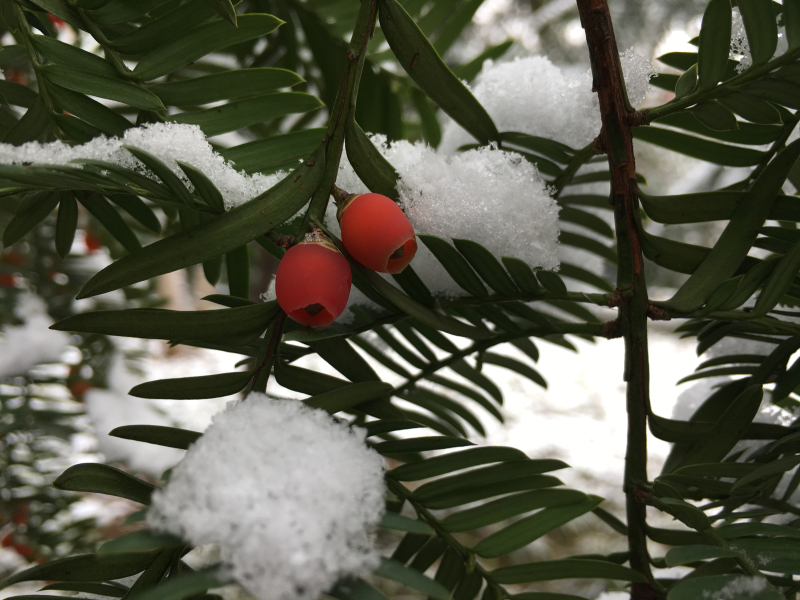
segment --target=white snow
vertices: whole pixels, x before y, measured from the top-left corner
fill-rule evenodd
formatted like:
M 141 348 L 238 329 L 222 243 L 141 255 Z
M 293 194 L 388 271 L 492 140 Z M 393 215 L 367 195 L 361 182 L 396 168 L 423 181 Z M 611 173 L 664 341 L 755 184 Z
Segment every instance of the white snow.
M 737 73 L 742 73 L 752 65 L 752 57 L 742 17 L 738 7 L 733 7 L 732 20 L 732 31 L 730 57 L 735 60 L 739 60 L 739 64 L 736 68 Z M 779 26 L 778 31 L 779 38 L 774 56 L 778 56 L 786 52 L 788 45 L 784 26 Z
M 273 401 L 263 394 L 251 393 L 244 402 L 230 403 L 225 412 L 218 414 L 203 437 L 191 447 L 183 461 L 174 469 L 168 487 L 154 494 L 148 521 L 152 527 L 181 536 L 194 544 L 220 543 L 224 573 L 260 598 L 312 600 L 343 576 L 360 574 L 376 566 L 378 557 L 368 541 L 367 531 L 379 521 L 384 510 L 383 460 L 364 444 L 365 431 L 341 424 L 325 412 L 294 401 Z
M 217 153 L 208 142 L 198 125 L 166 123 L 152 123 L 128 129 L 122 138 L 101 136 L 81 145 L 71 146 L 60 141 L 45 143 L 29 142 L 19 146 L 0 144 L 0 164 L 17 164 L 25 162 L 37 164 L 69 165 L 74 159 L 89 159 L 106 161 L 135 170 L 153 179 L 158 180 L 144 165 L 123 149 L 123 145 L 133 146 L 146 151 L 160 159 L 193 191 L 192 185 L 178 166 L 176 161 L 187 163 L 202 171 L 216 186 L 222 194 L 228 209 L 243 203 L 268 189 L 282 179 L 285 174 L 281 172 L 270 175 L 255 174 L 251 176 L 236 170 Z
M 589 144 L 601 130 L 597 96 L 592 91 L 592 73 L 571 74 L 542 56 L 533 56 L 512 61 L 496 63 L 486 62 L 472 93 L 489 113 L 500 131 L 515 131 L 555 140 L 577 149 Z M 635 105 L 643 101 L 649 89 L 649 81 L 657 72 L 654 66 L 643 56 L 631 49 L 619 55 L 630 102 Z M 449 153 L 466 144 L 475 143 L 474 139 L 455 122 L 451 121 L 445 126 L 440 151 Z
M 716 592 L 704 591 L 703 596 L 703 600 L 742 600 L 746 598 L 755 596 L 763 591 L 767 588 L 767 580 L 763 577 L 755 577 L 743 576 L 735 579 Z
M 54 322 L 46 313 L 46 308 L 42 299 L 31 294 L 25 294 L 17 304 L 17 317 L 25 322 L 21 325 L 8 327 L 0 333 L 0 377 L 4 377 L 24 374 L 36 365 L 57 362 L 61 360 L 63 354 L 69 343 L 69 335 L 63 332 L 50 330 L 49 326 Z

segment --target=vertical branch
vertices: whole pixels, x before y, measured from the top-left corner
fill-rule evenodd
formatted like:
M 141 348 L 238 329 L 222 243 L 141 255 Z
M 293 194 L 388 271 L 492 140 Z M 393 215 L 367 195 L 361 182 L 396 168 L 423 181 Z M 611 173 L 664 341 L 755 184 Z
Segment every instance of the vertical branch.
M 639 208 L 631 127 L 643 123 L 642 114 L 629 109 L 612 22 L 606 0 L 577 0 L 582 25 L 585 30 L 592 65 L 593 89 L 598 95 L 603 127 L 593 147 L 607 154 L 611 176 L 611 201 L 614 212 L 618 257 L 618 322 L 625 341 L 625 370 L 628 428 L 624 482 L 631 567 L 645 575 L 650 583 L 633 583 L 631 600 L 649 600 L 660 595 L 660 588 L 652 576 L 647 546 L 645 502 L 640 486 L 647 481 L 647 416 L 649 412 L 649 375 L 647 333 L 647 311 L 649 304 L 644 274 L 643 258 L 637 225 Z

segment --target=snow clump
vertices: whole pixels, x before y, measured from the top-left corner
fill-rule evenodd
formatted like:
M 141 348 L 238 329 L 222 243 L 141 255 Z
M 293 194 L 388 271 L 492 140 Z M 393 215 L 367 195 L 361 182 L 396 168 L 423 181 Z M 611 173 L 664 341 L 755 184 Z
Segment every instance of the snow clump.
M 732 12 L 732 22 L 730 58 L 740 62 L 736 67 L 737 73 L 741 73 L 748 69 L 752 64 L 752 57 L 743 19 L 738 7 L 733 7 Z M 778 30 L 778 42 L 774 56 L 782 55 L 788 48 L 788 42 L 785 31 L 785 27 L 779 25 Z
M 251 393 L 244 402 L 230 403 L 198 441 L 188 450 L 186 458 L 174 468 L 168 486 L 154 493 L 147 521 L 155 529 L 178 535 L 196 545 L 216 543 L 221 546 L 223 576 L 235 580 L 259 598 L 281 600 L 314 600 L 344 576 L 361 574 L 377 566 L 379 557 L 368 541 L 367 530 L 377 524 L 384 511 L 383 460 L 364 444 L 365 431 L 338 422 L 325 412 L 296 401 L 275 401 L 260 393 Z
M 555 140 L 574 148 L 580 148 L 590 143 L 600 131 L 601 123 L 597 96 L 592 90 L 592 77 L 590 71 L 579 74 L 570 74 L 542 56 L 533 56 L 496 64 L 487 60 L 472 93 L 492 117 L 500 132 L 515 131 Z M 656 68 L 643 56 L 630 49 L 620 55 L 629 101 L 635 105 L 643 101 L 649 89 L 649 79 L 657 74 Z M 453 152 L 463 145 L 475 142 L 474 138 L 452 120 L 445 127 L 440 151 Z
M 497 257 L 510 256 L 522 259 L 531 266 L 554 270 L 558 268 L 558 206 L 535 166 L 516 154 L 486 147 L 451 155 L 443 154 L 420 142 L 396 141 L 389 145 L 383 135 L 374 135 L 370 138 L 380 152 L 395 168 L 400 177 L 397 186 L 401 205 L 418 233 L 435 235 L 444 239 L 465 238 L 481 244 Z M 367 189 L 357 176 L 348 161 L 343 158 L 336 184 L 352 193 L 367 193 Z M 412 265 L 416 271 L 423 265 L 418 254 Z
M 212 181 L 222 194 L 228 209 L 240 205 L 270 188 L 286 175 L 281 172 L 270 175 L 256 174 L 251 176 L 237 170 L 212 148 L 198 125 L 167 123 L 153 123 L 127 129 L 122 138 L 101 136 L 81 145 L 72 146 L 60 141 L 45 143 L 29 142 L 19 146 L 0 144 L 0 164 L 17 164 L 26 163 L 76 166 L 70 162 L 79 159 L 99 160 L 116 164 L 136 171 L 153 179 L 158 180 L 145 166 L 122 147 L 127 145 L 142 149 L 160 159 L 182 180 L 189 190 L 193 190 L 193 186 L 178 165 L 177 160 L 189 164 L 201 171 Z

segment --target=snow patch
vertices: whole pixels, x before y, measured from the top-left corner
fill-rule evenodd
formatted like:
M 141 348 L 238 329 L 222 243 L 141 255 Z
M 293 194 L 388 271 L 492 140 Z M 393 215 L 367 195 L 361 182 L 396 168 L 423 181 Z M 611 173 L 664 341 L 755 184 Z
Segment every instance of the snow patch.
M 67 165 L 77 159 L 89 159 L 110 162 L 136 171 L 155 180 L 158 179 L 125 149 L 123 145 L 133 146 L 146 151 L 160 159 L 193 191 L 193 186 L 175 161 L 187 163 L 202 171 L 222 193 L 227 209 L 240 205 L 272 187 L 286 175 L 281 172 L 271 175 L 255 174 L 251 176 L 237 170 L 212 148 L 199 126 L 195 125 L 170 123 L 152 123 L 128 129 L 121 138 L 100 136 L 84 144 L 72 146 L 60 141 L 45 143 L 29 142 L 19 146 L 0 144 L 0 164 L 17 164 L 21 163 Z
M 154 493 L 147 521 L 156 529 L 179 535 L 196 545 L 216 543 L 220 544 L 223 572 L 260 598 L 312 600 L 345 575 L 358 575 L 377 566 L 378 554 L 368 543 L 367 530 L 379 521 L 384 510 L 383 460 L 364 444 L 365 430 L 349 428 L 325 413 L 296 401 L 275 401 L 260 393 L 251 393 L 244 402 L 230 403 L 226 410 L 216 416 L 210 428 L 189 450 L 185 459 L 174 469 L 168 486 Z
M 717 591 L 703 591 L 703 600 L 740 600 L 758 595 L 767 588 L 767 578 L 742 576 L 735 579 Z
M 590 143 L 598 134 L 601 124 L 598 100 L 592 89 L 591 71 L 572 75 L 541 55 L 500 63 L 486 62 L 472 93 L 488 112 L 501 132 L 515 131 L 555 140 L 574 148 L 580 148 Z M 649 89 L 649 79 L 657 74 L 656 68 L 643 56 L 630 49 L 620 55 L 629 101 L 635 105 L 643 101 Z M 475 139 L 452 120 L 445 127 L 440 151 L 451 153 L 464 144 L 474 143 Z
M 54 321 L 47 315 L 45 305 L 42 299 L 31 294 L 27 294 L 17 302 L 16 316 L 25 322 L 21 325 L 8 327 L 0 333 L 0 377 L 23 375 L 36 365 L 60 362 L 63 354 L 69 343 L 70 337 L 67 333 L 48 329 Z

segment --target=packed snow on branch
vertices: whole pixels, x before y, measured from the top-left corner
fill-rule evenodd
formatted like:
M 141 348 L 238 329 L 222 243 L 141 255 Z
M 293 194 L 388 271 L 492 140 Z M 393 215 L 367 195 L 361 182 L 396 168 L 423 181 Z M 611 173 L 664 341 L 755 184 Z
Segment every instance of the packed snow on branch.
M 169 485 L 154 494 L 148 521 L 153 528 L 175 534 L 196 545 L 216 543 L 221 546 L 223 575 L 236 581 L 259 598 L 282 600 L 314 600 L 343 576 L 361 574 L 377 566 L 378 555 L 369 543 L 368 532 L 380 519 L 384 510 L 383 460 L 364 444 L 365 431 L 342 424 L 323 411 L 310 408 L 298 401 L 273 401 L 263 394 L 251 393 L 244 402 L 232 403 L 216 417 L 207 432 L 188 450 L 186 458 L 173 470 Z
M 736 68 L 737 73 L 742 73 L 752 65 L 752 56 L 743 20 L 738 7 L 733 7 L 732 20 L 732 28 L 730 58 L 739 62 Z M 774 56 L 778 56 L 786 52 L 788 48 L 788 42 L 785 31 L 785 27 L 779 25 L 778 30 L 778 42 Z
M 137 171 L 154 179 L 159 180 L 144 165 L 122 147 L 132 146 L 146 151 L 160 159 L 193 191 L 193 186 L 175 161 L 179 161 L 192 165 L 204 173 L 221 192 L 228 208 L 241 204 L 270 188 L 285 175 L 281 173 L 269 175 L 255 174 L 251 176 L 237 170 L 211 147 L 199 126 L 186 124 L 154 123 L 128 129 L 122 138 L 98 137 L 82 145 L 71 146 L 59 141 L 47 143 L 29 142 L 19 146 L 0 144 L 0 164 L 19 164 L 23 163 L 65 165 L 75 166 L 70 162 L 79 159 L 91 159 L 114 163 Z
M 598 135 L 601 124 L 597 96 L 592 90 L 591 72 L 573 75 L 553 64 L 546 57 L 533 56 L 502 63 L 486 62 L 473 90 L 474 95 L 487 111 L 501 132 L 515 131 L 555 140 L 577 149 L 587 145 Z M 657 72 L 654 66 L 643 56 L 630 49 L 620 55 L 628 96 L 632 104 L 636 105 L 644 99 L 649 89 L 649 81 Z M 445 127 L 440 151 L 453 152 L 463 145 L 475 142 L 474 138 L 452 120 Z
M 757 577 L 741 576 L 733 580 L 717 591 L 704 591 L 702 600 L 743 600 L 758 596 L 767 589 L 768 583 L 765 577 Z

